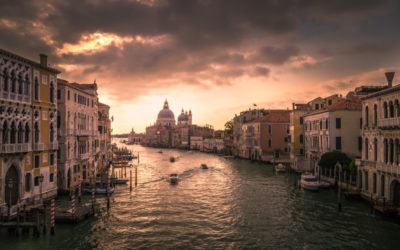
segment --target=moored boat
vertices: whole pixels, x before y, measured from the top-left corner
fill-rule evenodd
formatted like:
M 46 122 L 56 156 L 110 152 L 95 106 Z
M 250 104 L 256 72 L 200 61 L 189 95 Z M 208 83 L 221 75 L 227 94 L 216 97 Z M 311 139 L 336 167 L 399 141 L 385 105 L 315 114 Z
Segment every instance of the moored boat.
M 320 187 L 320 184 L 315 176 L 310 174 L 303 174 L 305 175 L 301 175 L 300 185 L 303 189 L 311 191 L 318 191 Z
M 170 182 L 172 184 L 177 184 L 179 180 L 179 178 L 177 174 L 170 174 L 170 178 L 169 176 Z
M 113 177 L 115 178 L 111 178 L 111 180 L 112 184 L 116 185 L 120 184 L 118 185 L 123 185 L 128 184 L 126 183 L 130 180 L 126 179 L 120 179 Z
M 278 173 L 282 173 L 286 172 L 286 168 L 283 164 L 279 163 L 279 164 L 275 166 L 275 171 Z
M 96 183 L 95 190 L 95 194 L 100 195 L 106 195 L 108 190 L 109 194 L 111 194 L 114 192 L 114 188 L 111 186 L 110 185 L 107 191 L 107 184 L 103 183 Z M 92 193 L 92 187 L 89 183 L 85 183 L 82 189 L 83 193 L 90 194 Z
M 206 170 L 204 169 L 208 169 L 208 168 L 207 164 L 202 163 L 200 167 L 200 168 Z
M 171 156 L 169 160 L 171 161 L 169 162 L 173 162 L 172 163 L 176 161 L 176 158 L 172 156 Z
M 331 186 L 332 185 L 328 182 L 324 181 L 320 181 L 319 183 L 319 187 L 323 189 L 330 188 Z

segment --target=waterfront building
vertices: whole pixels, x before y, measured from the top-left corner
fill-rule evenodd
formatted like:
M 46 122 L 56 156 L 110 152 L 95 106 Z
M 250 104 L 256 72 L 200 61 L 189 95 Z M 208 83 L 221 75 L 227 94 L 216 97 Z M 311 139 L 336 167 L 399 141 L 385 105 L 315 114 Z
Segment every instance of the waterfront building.
M 99 135 L 98 128 L 98 108 L 97 83 L 87 84 L 72 83 L 58 78 L 58 119 L 59 123 L 58 127 L 59 131 L 58 137 L 59 143 L 58 166 L 59 170 L 58 179 L 58 186 L 61 191 L 66 191 L 72 188 L 79 186 L 82 182 L 87 181 L 96 176 L 97 170 L 97 155 L 100 151 L 98 136 Z
M 203 151 L 203 137 L 201 136 L 190 136 L 190 149 L 194 150 L 198 150 Z
M 239 141 L 239 147 L 238 156 L 244 158 L 268 161 L 271 161 L 275 159 L 289 158 L 289 151 L 288 142 L 289 132 L 290 110 L 264 110 L 263 116 L 243 123 L 241 135 Z
M 324 153 L 336 150 L 344 153 L 352 158 L 359 157 L 361 153 L 360 135 L 361 125 L 361 102 L 360 97 L 351 92 L 344 99 L 335 99 L 338 101 L 329 103 L 321 108 L 321 106 L 307 113 L 303 117 L 304 129 L 305 137 L 304 146 L 305 154 L 304 163 L 310 171 L 315 168 L 321 157 Z M 310 107 L 316 107 L 315 105 Z
M 193 124 L 193 115 L 190 109 L 188 112 L 183 109 L 178 117 L 178 120 L 176 124 L 174 113 L 169 108 L 167 99 L 164 103 L 163 108 L 158 115 L 155 124 L 147 127 L 144 139 L 144 144 L 149 146 L 168 147 L 172 147 L 186 149 L 191 148 L 191 136 L 206 138 L 212 138 L 214 131 L 211 125 L 200 126 Z
M 0 157 L 0 215 L 15 214 L 17 207 L 25 206 L 27 210 L 35 204 L 40 204 L 42 200 L 54 197 L 57 192 L 57 164 L 56 160 L 57 146 L 57 137 L 56 122 L 57 106 L 56 102 L 57 76 L 60 72 L 48 66 L 46 55 L 41 54 L 39 63 L 7 51 L 0 49 Z
M 107 169 L 112 159 L 111 140 L 111 135 L 112 131 L 110 115 L 110 106 L 100 102 L 98 102 L 98 137 L 95 141 L 95 149 L 97 154 L 98 152 L 96 163 L 97 161 L 97 167 L 96 172 L 101 173 Z
M 264 109 L 250 109 L 249 107 L 249 110 L 243 111 L 238 115 L 235 114 L 235 116 L 233 119 L 233 127 L 231 148 L 234 155 L 239 156 L 241 140 L 242 136 L 242 124 L 246 122 L 263 116 L 265 111 Z
M 220 138 L 207 138 L 203 140 L 203 151 L 206 152 L 210 152 L 219 153 L 225 150 L 224 140 Z
M 140 133 L 136 133 L 132 127 L 132 129 L 131 131 L 128 135 L 127 144 L 141 144 L 143 140 L 144 134 Z
M 362 131 L 362 153 L 361 160 L 357 161 L 358 169 L 358 186 L 361 191 L 361 194 L 364 198 L 385 201 L 389 205 L 393 205 L 398 208 L 400 207 L 400 108 L 400 85 L 393 86 L 392 84 L 394 73 L 386 73 L 388 84 L 385 88 L 380 86 L 380 90 L 366 96 L 362 97 L 362 114 L 363 118 Z
M 290 113 L 290 137 L 289 135 L 290 143 L 289 147 L 290 155 L 290 163 L 292 168 L 296 170 L 309 170 L 308 167 L 303 160 L 304 158 L 304 116 L 312 107 L 308 104 L 304 104 L 292 103 L 292 109 Z

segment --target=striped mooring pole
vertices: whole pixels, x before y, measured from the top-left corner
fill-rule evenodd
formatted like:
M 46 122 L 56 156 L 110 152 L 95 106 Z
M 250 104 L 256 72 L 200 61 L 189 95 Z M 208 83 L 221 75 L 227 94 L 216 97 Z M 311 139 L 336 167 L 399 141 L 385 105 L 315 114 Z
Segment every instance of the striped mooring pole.
M 110 178 L 111 177 L 107 176 L 107 210 L 111 209 L 110 208 Z
M 71 201 L 71 205 L 70 203 L 71 208 L 71 212 L 73 219 L 75 216 L 75 192 L 72 192 Z
M 81 203 L 81 191 L 82 181 L 79 181 L 78 188 L 78 202 Z
M 51 200 L 50 213 L 50 217 L 51 231 L 51 235 L 54 235 L 55 233 L 55 199 L 53 199 Z

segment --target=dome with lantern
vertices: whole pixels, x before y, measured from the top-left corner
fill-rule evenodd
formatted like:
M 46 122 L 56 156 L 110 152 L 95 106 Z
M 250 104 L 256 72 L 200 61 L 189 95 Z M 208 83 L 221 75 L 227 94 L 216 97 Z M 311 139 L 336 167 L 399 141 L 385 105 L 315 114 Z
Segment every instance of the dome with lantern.
M 175 117 L 173 112 L 169 109 L 169 105 L 167 100 L 165 100 L 163 108 L 158 114 L 156 123 L 160 125 L 167 126 L 174 126 L 175 124 Z

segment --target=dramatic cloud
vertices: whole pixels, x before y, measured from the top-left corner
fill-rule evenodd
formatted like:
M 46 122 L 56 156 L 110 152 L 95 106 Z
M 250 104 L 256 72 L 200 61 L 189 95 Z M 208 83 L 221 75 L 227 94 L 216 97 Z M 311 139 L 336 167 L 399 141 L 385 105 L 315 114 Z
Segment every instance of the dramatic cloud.
M 239 98 L 254 98 L 242 95 L 250 88 L 258 86 L 267 99 L 280 98 L 270 103 L 282 102 L 281 96 L 290 88 L 297 90 L 303 87 L 301 94 L 309 90 L 334 91 L 357 86 L 358 75 L 391 67 L 397 68 L 400 49 L 397 42 L 400 38 L 398 30 L 400 4 L 396 1 L 354 0 L 319 1 L 315 0 L 245 0 L 187 0 L 40 0 L 34 1 L 10 0 L 2 2 L 0 10 L 0 47 L 33 59 L 40 53 L 47 53 L 51 64 L 64 72 L 59 77 L 78 82 L 91 82 L 96 79 L 102 93 L 110 100 L 116 100 L 120 103 L 137 102 L 150 95 L 168 94 L 179 88 L 188 91 L 208 91 L 236 96 L 235 92 L 240 92 Z M 281 85 L 275 92 L 265 91 L 275 85 Z M 347 81 L 350 77 L 354 79 L 351 84 Z

